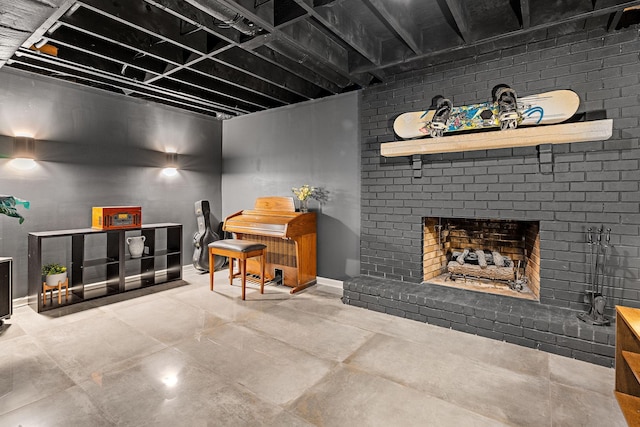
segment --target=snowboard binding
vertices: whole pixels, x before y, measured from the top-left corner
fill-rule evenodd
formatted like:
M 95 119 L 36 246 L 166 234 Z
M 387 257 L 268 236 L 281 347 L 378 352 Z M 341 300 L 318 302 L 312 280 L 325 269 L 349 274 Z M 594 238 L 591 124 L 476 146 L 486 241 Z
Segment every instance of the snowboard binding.
M 522 120 L 521 114 L 518 112 L 517 103 L 517 96 L 515 90 L 505 85 L 495 89 L 494 102 L 498 103 L 500 130 L 515 129 Z
M 453 106 L 451 100 L 444 98 L 440 98 L 437 103 L 435 113 L 431 122 L 429 126 L 430 132 L 430 136 L 434 138 L 443 136 L 444 131 L 447 127 L 447 123 L 449 119 L 451 111 Z

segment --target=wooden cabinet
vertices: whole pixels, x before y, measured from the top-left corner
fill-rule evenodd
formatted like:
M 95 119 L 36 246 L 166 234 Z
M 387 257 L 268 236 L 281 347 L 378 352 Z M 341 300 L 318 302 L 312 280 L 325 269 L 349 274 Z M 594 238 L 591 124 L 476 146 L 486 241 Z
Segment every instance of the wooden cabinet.
M 616 346 L 615 391 L 616 398 L 629 426 L 640 426 L 640 309 L 616 306 Z
M 60 263 L 67 266 L 68 271 L 70 296 L 67 300 L 62 299 L 62 306 L 180 279 L 182 275 L 182 224 L 162 223 L 160 224 L 147 224 L 137 229 L 106 230 L 86 229 L 60 230 L 29 233 L 28 254 L 29 305 L 39 312 L 59 307 L 56 299 L 44 306 L 42 296 L 42 266 L 54 262 Z M 126 242 L 127 237 L 145 236 L 144 251 L 141 257 L 133 258 L 129 255 Z
M 12 262 L 12 258 L 8 257 L 0 257 L 0 325 L 2 325 L 3 319 L 10 318 L 12 311 L 12 272 L 13 268 Z

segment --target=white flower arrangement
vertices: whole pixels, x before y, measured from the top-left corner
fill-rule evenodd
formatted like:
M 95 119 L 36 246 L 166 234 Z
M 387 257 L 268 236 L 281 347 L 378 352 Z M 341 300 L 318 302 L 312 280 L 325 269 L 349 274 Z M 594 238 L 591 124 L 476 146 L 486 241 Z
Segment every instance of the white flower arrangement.
M 309 199 L 310 198 L 315 198 L 316 188 L 313 187 L 306 184 L 298 188 L 294 187 L 293 186 L 292 191 L 295 195 L 299 201 L 305 201 Z

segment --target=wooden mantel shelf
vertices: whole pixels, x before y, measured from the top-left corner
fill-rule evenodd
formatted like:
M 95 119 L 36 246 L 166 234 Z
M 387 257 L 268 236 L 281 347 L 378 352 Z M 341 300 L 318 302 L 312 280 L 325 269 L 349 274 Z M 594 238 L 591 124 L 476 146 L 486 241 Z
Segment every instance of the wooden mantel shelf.
M 486 132 L 444 136 L 440 138 L 426 138 L 385 143 L 381 143 L 381 155 L 387 157 L 410 156 L 416 154 L 430 154 L 479 150 L 532 146 L 544 144 L 558 144 L 608 140 L 612 135 L 613 119 L 601 120 L 522 128 L 511 130 Z

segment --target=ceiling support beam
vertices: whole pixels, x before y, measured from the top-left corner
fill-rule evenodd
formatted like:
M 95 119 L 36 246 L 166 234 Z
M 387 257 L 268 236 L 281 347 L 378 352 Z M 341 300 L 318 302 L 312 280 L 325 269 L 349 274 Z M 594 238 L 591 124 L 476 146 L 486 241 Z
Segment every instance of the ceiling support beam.
M 276 37 L 265 46 L 292 60 L 320 75 L 332 82 L 339 87 L 343 88 L 351 84 L 351 80 L 319 60 L 315 57 L 310 55 L 301 49 L 298 49 L 293 45 Z
M 31 63 L 35 66 L 40 66 L 51 71 L 90 80 L 117 87 L 126 90 L 134 91 L 158 97 L 180 101 L 188 101 L 205 109 L 223 111 L 233 114 L 244 113 L 250 112 L 239 109 L 232 108 L 194 97 L 185 95 L 174 91 L 169 91 L 127 79 L 119 75 L 79 65 L 57 58 L 49 57 L 35 53 L 32 53 L 28 50 L 21 48 L 16 54 L 18 62 Z
M 284 69 L 332 93 L 339 93 L 341 89 L 333 83 L 312 72 L 298 63 L 264 46 L 270 40 L 274 38 L 272 34 L 259 35 L 245 42 L 241 42 L 238 31 L 221 28 L 224 24 L 203 11 L 204 4 L 196 0 L 192 2 L 180 0 L 145 0 L 146 2 L 164 10 L 193 25 L 201 25 L 205 30 L 213 32 L 221 38 L 234 45 L 254 51 L 256 56 Z M 190 3 L 203 6 L 199 8 Z
M 617 12 L 619 10 L 634 6 L 638 6 L 640 3 L 636 0 L 587 12 L 580 13 L 561 19 L 554 21 L 550 21 L 527 28 L 498 35 L 475 41 L 471 46 L 465 45 L 455 46 L 424 54 L 410 58 L 402 58 L 392 61 L 387 62 L 382 69 L 390 69 L 391 72 L 401 72 L 415 67 L 415 61 L 426 60 L 441 55 L 445 55 L 454 52 L 496 42 L 514 37 L 519 37 L 545 29 L 559 26 Z M 363 72 L 370 71 L 367 67 L 358 70 Z
M 38 7 L 45 7 L 48 9 L 52 7 L 55 3 L 59 3 L 59 5 L 53 13 L 49 13 L 47 19 L 20 45 L 23 47 L 28 48 L 39 41 L 45 34 L 48 29 L 62 16 L 72 7 L 76 0 L 56 0 L 49 2 L 46 5 L 41 3 Z M 27 30 L 31 33 L 31 28 Z M 32 14 L 36 11 L 30 11 Z
M 527 29 L 529 28 L 531 24 L 530 7 L 530 0 L 520 0 L 520 8 L 521 20 L 522 20 L 521 24 L 521 28 L 523 29 Z
M 154 7 L 144 8 L 145 12 L 141 14 L 131 7 L 118 7 L 117 3 L 108 5 L 98 9 L 101 0 L 82 0 L 86 6 L 97 13 L 107 15 L 112 19 L 125 23 L 135 28 L 177 45 L 196 54 L 207 54 L 209 58 L 223 63 L 242 72 L 267 81 L 272 84 L 291 91 L 307 99 L 317 96 L 318 88 L 293 75 L 285 76 L 283 68 L 271 66 L 264 61 L 256 57 L 245 56 L 244 60 L 253 63 L 249 66 L 240 66 L 229 61 L 236 61 L 235 57 L 231 55 L 226 55 L 223 51 L 231 46 L 210 53 L 216 53 L 216 56 L 207 53 L 205 33 L 200 32 L 188 36 L 180 34 L 179 19 L 170 20 L 166 19 L 171 16 Z M 178 67 L 172 67 L 160 76 L 152 77 L 145 82 L 152 83 L 162 78 L 175 73 L 187 66 L 191 67 L 196 63 L 202 61 L 205 57 L 195 58 L 191 57 L 187 63 Z M 245 51 L 236 50 L 236 53 Z
M 347 12 L 340 4 L 332 3 L 328 5 L 317 7 L 313 7 L 313 0 L 295 0 L 297 4 L 303 8 L 309 15 L 315 18 L 342 39 L 355 50 L 371 62 L 377 66 L 381 65 L 382 56 L 381 47 L 381 41 L 365 27 L 352 19 Z
M 470 44 L 475 41 L 473 34 L 470 29 L 464 6 L 461 0 L 446 0 L 447 6 L 452 16 L 459 31 L 459 34 L 462 38 L 466 44 Z
M 256 55 L 265 60 L 271 62 L 275 65 L 283 67 L 290 72 L 306 80 L 311 82 L 317 86 L 330 93 L 335 94 L 340 93 L 342 88 L 333 82 L 325 78 L 318 73 L 312 71 L 308 68 L 304 66 L 299 62 L 295 61 L 288 57 L 267 46 L 260 46 L 252 50 Z
M 96 25 L 95 21 L 80 19 L 74 16 L 69 18 L 67 17 L 60 21 L 62 25 L 105 41 L 111 43 L 130 49 L 137 52 L 136 56 L 149 56 L 155 59 L 179 66 L 184 60 L 181 49 L 166 45 L 162 46 L 153 43 L 152 39 L 149 35 L 138 32 L 125 32 L 111 26 L 105 25 Z
M 223 81 L 212 79 L 202 74 L 194 72 L 190 70 L 185 70 L 175 77 L 171 76 L 166 79 L 183 83 L 200 89 L 209 92 L 225 96 L 235 101 L 235 105 L 247 104 L 254 106 L 249 108 L 267 109 L 285 105 L 285 102 L 270 98 L 258 93 L 249 91 L 239 87 L 231 85 Z
M 204 75 L 231 83 L 232 82 L 240 87 L 249 88 L 257 93 L 283 103 L 288 104 L 299 102 L 306 99 L 286 90 L 281 88 L 267 81 L 255 78 L 245 73 L 239 73 L 235 70 L 227 65 L 217 61 L 211 60 L 205 60 L 197 63 L 190 67 L 193 70 Z
M 63 49 L 64 56 L 60 56 L 62 65 L 72 63 L 83 69 L 99 70 L 104 76 L 116 76 L 136 81 L 141 81 L 145 71 L 139 68 L 118 62 L 111 59 L 107 59 L 92 55 L 73 49 Z M 174 81 L 169 81 L 159 86 L 170 89 L 176 93 L 182 93 L 213 104 L 220 108 L 226 107 L 231 110 L 246 112 L 264 109 L 264 107 L 249 104 L 249 103 L 208 91 L 204 91 L 192 86 L 183 85 Z M 43 55 L 31 58 L 41 60 Z M 156 86 L 146 85 L 150 89 Z
M 240 71 L 270 82 L 273 84 L 288 90 L 308 99 L 312 99 L 318 96 L 320 88 L 306 81 L 278 66 L 276 66 L 265 60 L 251 53 L 238 48 L 234 48 L 220 53 L 214 57 L 212 59 L 223 63 Z
M 377 15 L 387 23 L 396 33 L 402 40 L 415 54 L 419 55 L 423 53 L 423 47 L 422 32 L 417 23 L 414 15 L 409 8 L 407 3 L 403 2 L 395 3 L 391 6 L 388 1 L 380 0 L 362 0 L 366 3 L 375 11 Z
M 98 26 L 83 20 L 78 20 L 73 16 L 65 19 L 64 25 L 86 34 L 118 45 L 136 52 L 132 59 L 137 57 L 144 58 L 148 56 L 161 62 L 166 62 L 169 68 L 161 70 L 161 74 L 154 74 L 145 78 L 146 83 L 152 83 L 160 78 L 165 78 L 174 73 L 182 71 L 183 62 L 182 51 L 178 50 L 172 51 L 167 44 L 159 45 L 150 45 L 148 39 L 132 33 L 125 33 L 108 26 Z M 216 67 L 212 74 L 207 73 L 207 66 L 201 66 L 201 70 L 192 66 L 193 70 L 207 77 L 231 86 L 271 99 L 281 105 L 288 104 L 287 100 L 292 99 L 291 94 L 286 91 L 280 90 L 251 78 L 244 78 L 231 70 L 222 66 Z M 193 53 L 191 59 L 195 58 L 196 62 L 207 59 Z M 100 30 L 104 34 L 98 34 L 91 30 L 95 28 Z M 68 21 L 74 21 L 73 25 Z
M 247 111 L 260 110 L 284 105 L 284 103 L 271 101 L 264 98 L 258 101 L 253 102 L 260 97 L 245 90 L 227 84 L 223 82 L 207 79 L 193 72 L 189 77 L 182 75 L 180 80 L 170 79 L 173 83 L 166 87 L 173 88 L 179 81 L 198 90 L 189 92 L 189 88 L 181 90 L 187 93 L 235 108 L 240 108 Z M 84 48 L 79 46 L 83 43 L 68 44 L 58 39 L 50 39 L 55 43 L 66 48 L 63 52 L 62 59 L 71 60 L 75 63 L 113 73 L 120 71 L 121 75 L 131 78 L 131 71 L 136 69 L 138 73 L 157 76 L 159 72 L 142 66 L 144 58 L 134 59 L 130 56 L 124 56 L 112 52 L 108 57 L 95 50 L 96 39 L 84 41 Z M 88 61 L 91 56 L 101 59 L 101 62 Z M 74 54 L 75 51 L 82 53 L 84 57 Z M 59 36 L 63 29 L 59 29 L 55 34 Z M 157 86 L 164 86 L 161 82 Z M 141 82 L 145 79 L 136 79 Z M 205 95 L 207 93 L 212 95 Z
M 104 89 L 108 87 L 138 98 L 150 98 L 157 102 L 178 108 L 218 117 L 234 114 L 223 112 L 222 110 L 199 106 L 192 103 L 169 98 L 168 96 L 162 96 L 129 89 L 100 78 L 81 74 L 80 72 L 73 74 L 46 64 L 33 63 L 18 59 L 13 58 L 9 61 L 13 67 L 23 70 L 33 72 L 34 70 L 51 74 L 55 74 L 57 78 L 64 80 L 69 80 L 78 83 L 82 83 L 91 86 L 96 86 L 100 89 Z
M 254 0 L 215 0 L 235 10 L 241 15 L 258 25 L 266 31 L 275 35 L 277 39 L 290 45 L 294 48 L 325 63 L 336 72 L 361 86 L 369 85 L 370 81 L 366 76 L 350 74 L 348 56 L 343 47 L 316 28 L 307 21 L 295 20 L 282 27 L 275 28 L 272 18 L 259 7 L 255 8 Z M 308 39 L 317 37 L 321 37 L 313 43 Z M 205 0 L 192 0 L 196 2 Z M 313 35 L 305 31 L 311 31 Z
M 346 50 L 335 41 L 316 27 L 310 21 L 297 21 L 281 30 L 284 35 L 290 40 L 295 40 L 295 42 L 303 51 L 326 61 L 338 70 L 347 73 L 348 71 L 348 54 Z
M 154 37 L 150 24 L 139 22 L 145 25 L 142 27 L 137 25 L 132 28 L 141 32 L 128 32 L 124 35 L 122 31 L 113 30 L 109 26 L 87 23 L 79 13 L 69 17 L 65 17 L 63 22 L 67 22 L 79 29 L 83 25 L 108 33 L 105 37 L 116 39 L 123 43 L 135 45 L 137 49 L 144 51 L 150 50 L 154 53 L 162 54 L 166 60 L 170 61 L 169 65 L 161 74 L 145 77 L 145 83 L 150 84 L 183 70 L 187 67 L 201 71 L 211 67 L 207 65 L 197 68 L 195 64 L 208 59 L 216 59 L 214 55 L 233 46 L 228 44 L 221 50 L 205 55 L 189 46 L 181 45 L 191 54 L 185 58 L 185 51 L 174 47 L 175 41 L 169 39 L 169 43 L 154 44 L 145 35 Z M 219 80 L 241 86 L 247 85 L 249 89 L 283 104 L 292 99 L 309 99 L 318 92 L 318 88 L 310 84 L 304 89 L 307 93 L 297 93 L 293 96 L 286 91 L 296 92 L 296 85 L 301 86 L 297 83 L 285 82 L 281 81 L 277 83 L 270 80 L 270 73 L 262 73 L 260 77 L 266 83 L 259 83 L 255 77 L 243 77 L 222 61 L 217 61 L 223 64 L 216 69 L 216 74 L 210 76 Z M 272 72 L 274 76 L 282 75 L 282 70 L 274 68 Z M 250 70 L 239 68 L 242 74 L 251 74 Z M 296 78 L 301 84 L 303 79 Z M 113 14 L 117 11 L 109 9 Z M 283 89 L 275 89 L 278 85 Z M 157 35 L 162 40 L 163 36 Z
M 164 42 L 168 42 L 181 48 L 196 53 L 205 54 L 209 53 L 209 46 L 205 32 L 192 33 L 187 35 L 182 35 L 178 19 L 167 14 L 156 8 L 149 6 L 145 7 L 144 3 L 139 2 L 132 4 L 126 3 L 122 4 L 115 2 L 96 0 L 83 0 L 81 4 L 93 12 L 105 16 L 110 19 L 148 34 L 159 39 Z
M 227 42 L 236 44 L 241 42 L 240 33 L 229 28 L 223 28 L 226 26 L 218 21 L 210 15 L 204 12 L 191 4 L 191 2 L 182 0 L 143 0 L 146 2 L 195 26 L 202 26 L 202 28 Z
M 166 63 L 149 55 L 139 55 L 137 51 L 119 44 L 114 43 L 92 35 L 93 34 L 77 31 L 70 27 L 64 25 L 52 35 L 48 37 L 50 43 L 58 47 L 63 47 L 80 50 L 88 54 L 97 55 L 108 59 L 112 59 L 121 63 L 140 68 L 155 75 L 162 74 Z
M 624 10 L 619 10 L 614 13 L 614 14 L 607 27 L 607 31 L 610 32 L 615 31 L 616 27 L 617 27 L 624 12 Z

